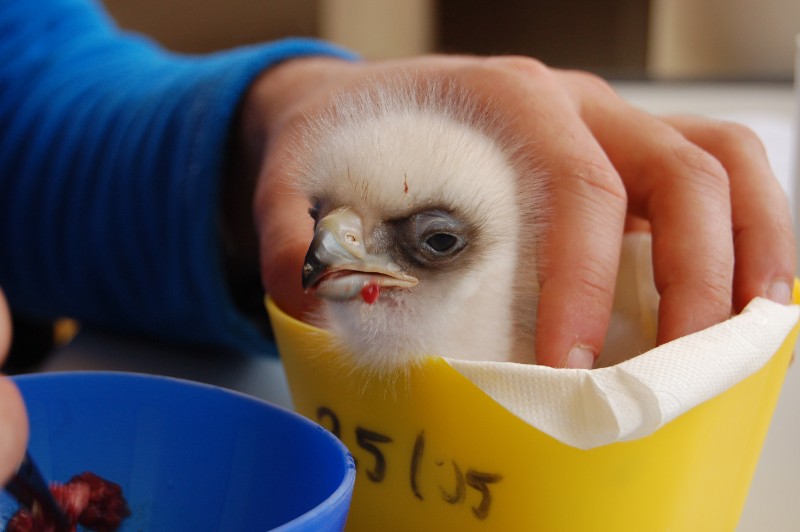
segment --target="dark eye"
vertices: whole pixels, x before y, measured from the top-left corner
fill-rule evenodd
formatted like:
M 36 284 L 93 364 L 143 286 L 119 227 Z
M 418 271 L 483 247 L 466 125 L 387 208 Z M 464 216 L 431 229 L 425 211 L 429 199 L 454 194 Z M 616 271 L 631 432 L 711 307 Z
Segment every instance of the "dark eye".
M 445 253 L 454 248 L 458 243 L 458 238 L 452 234 L 444 233 L 436 233 L 426 238 L 424 242 L 429 248 L 438 253 Z
M 399 233 L 399 238 L 409 257 L 420 265 L 432 266 L 436 264 L 443 264 L 457 255 L 467 246 L 469 234 L 468 227 L 454 215 L 441 210 L 430 210 L 416 213 L 404 219 L 398 221 Z

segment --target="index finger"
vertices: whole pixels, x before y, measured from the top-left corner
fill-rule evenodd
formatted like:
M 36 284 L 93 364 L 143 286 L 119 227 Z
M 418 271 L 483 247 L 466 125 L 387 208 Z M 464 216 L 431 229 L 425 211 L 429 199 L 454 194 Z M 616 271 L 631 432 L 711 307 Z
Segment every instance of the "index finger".
M 537 164 L 547 176 L 547 196 L 549 215 L 541 231 L 538 264 L 540 292 L 536 321 L 536 358 L 538 363 L 556 367 L 590 368 L 602 348 L 610 317 L 627 203 L 625 190 L 613 166 L 580 117 L 574 105 L 553 78 L 551 71 L 531 60 L 505 59 L 506 64 L 518 73 L 519 85 L 508 89 L 516 91 L 514 102 L 519 104 L 514 125 L 516 131 L 531 139 Z

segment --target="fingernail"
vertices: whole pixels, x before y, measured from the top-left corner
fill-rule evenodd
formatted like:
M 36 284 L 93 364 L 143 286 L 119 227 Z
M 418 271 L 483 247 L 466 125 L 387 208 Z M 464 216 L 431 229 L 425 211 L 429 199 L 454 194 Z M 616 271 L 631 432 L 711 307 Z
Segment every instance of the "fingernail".
M 593 366 L 595 358 L 593 351 L 584 346 L 575 346 L 568 353 L 565 363 L 565 368 L 582 369 L 591 369 Z
M 781 281 L 777 281 L 770 285 L 767 291 L 767 298 L 779 304 L 789 304 L 791 301 L 791 289 L 788 283 Z

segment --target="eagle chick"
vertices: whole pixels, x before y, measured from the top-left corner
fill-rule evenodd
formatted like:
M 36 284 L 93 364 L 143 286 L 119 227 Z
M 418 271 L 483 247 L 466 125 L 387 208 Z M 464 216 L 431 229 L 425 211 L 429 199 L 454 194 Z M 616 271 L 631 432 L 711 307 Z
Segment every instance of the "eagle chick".
M 489 119 L 488 102 L 477 102 L 468 92 L 435 84 L 399 89 L 407 84 L 383 82 L 339 98 L 323 112 L 309 120 L 303 134 L 297 174 L 300 189 L 309 199 L 316 229 L 303 267 L 303 288 L 321 298 L 320 310 L 310 320 L 330 331 L 341 349 L 362 366 L 380 371 L 410 365 L 428 354 L 469 360 L 534 361 L 533 335 L 537 300 L 536 241 L 544 220 L 541 198 L 545 181 L 527 153 L 508 136 L 497 119 Z

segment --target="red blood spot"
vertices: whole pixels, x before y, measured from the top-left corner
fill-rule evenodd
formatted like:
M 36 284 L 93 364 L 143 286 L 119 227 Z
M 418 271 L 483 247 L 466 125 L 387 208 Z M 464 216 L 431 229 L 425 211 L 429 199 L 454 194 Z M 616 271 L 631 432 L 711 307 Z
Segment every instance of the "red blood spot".
M 368 304 L 373 304 L 379 298 L 380 292 L 380 286 L 376 284 L 367 284 L 362 288 L 361 292 L 361 296 L 364 302 Z

